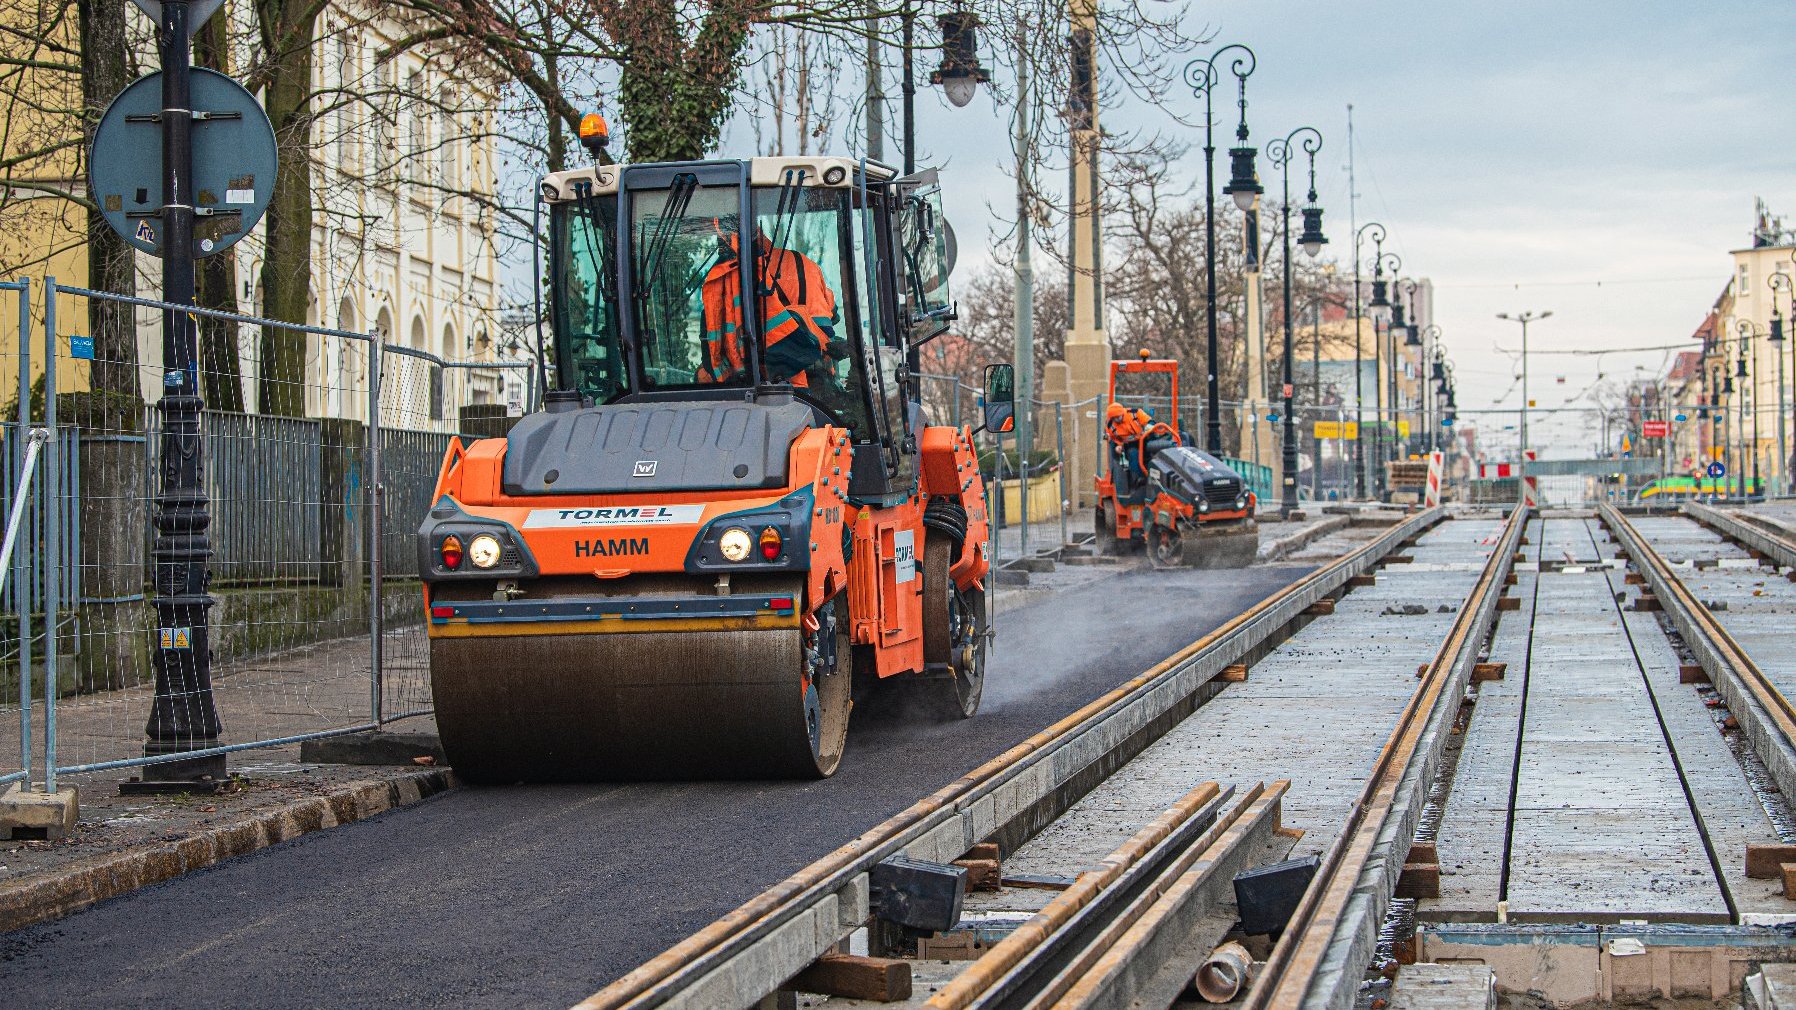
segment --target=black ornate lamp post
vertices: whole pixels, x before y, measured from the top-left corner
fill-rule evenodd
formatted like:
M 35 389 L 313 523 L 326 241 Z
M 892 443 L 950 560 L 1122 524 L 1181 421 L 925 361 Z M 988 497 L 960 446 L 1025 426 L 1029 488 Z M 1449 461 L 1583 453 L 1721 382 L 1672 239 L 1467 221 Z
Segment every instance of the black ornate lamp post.
M 1360 249 L 1366 235 L 1370 232 L 1373 240 L 1380 250 L 1386 235 L 1385 227 L 1374 221 L 1361 226 L 1355 234 L 1353 247 L 1354 293 L 1353 324 L 1355 332 L 1355 434 L 1353 454 L 1353 463 L 1355 471 L 1355 497 L 1365 499 L 1367 491 L 1366 472 L 1363 435 L 1364 423 L 1362 407 L 1363 401 L 1363 348 L 1360 331 L 1361 309 L 1360 300 L 1361 294 Z
M 1434 451 L 1438 443 L 1438 405 L 1433 402 L 1443 390 L 1442 373 L 1444 362 L 1444 352 L 1439 345 L 1441 331 L 1439 325 L 1431 323 L 1421 330 L 1422 353 L 1418 357 L 1418 387 L 1421 391 L 1424 420 L 1423 452 Z M 1426 369 L 1426 374 L 1420 374 L 1422 369 Z
M 1415 280 L 1404 280 L 1400 286 L 1408 293 L 1411 312 L 1411 320 L 1401 327 L 1393 325 L 1391 334 L 1392 344 L 1392 366 L 1393 402 L 1399 402 L 1401 389 L 1401 356 L 1406 348 L 1420 348 L 1423 344 L 1414 318 L 1419 307 L 1415 294 L 1417 289 Z M 1403 455 L 1407 456 L 1412 449 L 1417 433 L 1417 428 L 1423 426 L 1419 416 L 1408 435 L 1402 439 Z M 1424 384 L 1419 374 L 1415 378 L 1415 395 L 1410 409 L 1419 415 L 1424 389 Z M 1397 341 L 1400 336 L 1404 342 L 1398 346 Z
M 1291 230 L 1289 171 L 1295 145 L 1309 157 L 1310 184 L 1306 204 L 1302 211 L 1304 228 L 1300 243 L 1305 253 L 1312 257 L 1317 256 L 1326 240 L 1321 231 L 1322 210 L 1317 203 L 1315 184 L 1315 157 L 1322 145 L 1322 136 L 1315 128 L 1306 126 L 1268 144 L 1267 153 L 1272 165 L 1282 171 L 1281 227 L 1283 255 L 1283 336 L 1282 401 L 1283 442 L 1281 457 L 1281 514 L 1287 516 L 1298 508 L 1298 487 L 1297 483 L 1298 449 L 1294 410 L 1293 272 Z
M 1736 375 L 1740 380 L 1740 398 L 1738 410 L 1738 439 L 1742 447 L 1739 476 L 1742 484 L 1742 497 L 1749 498 L 1753 488 L 1759 482 L 1759 437 L 1757 405 L 1753 400 L 1748 363 L 1756 328 L 1750 320 L 1739 319 L 1736 328 L 1740 338 Z M 1746 448 L 1748 441 L 1748 418 L 1749 402 L 1751 423 L 1750 450 Z
M 1386 447 L 1387 402 L 1393 419 L 1396 406 L 1387 399 L 1384 341 L 1389 335 L 1391 326 L 1401 324 L 1400 306 L 1392 302 L 1390 283 L 1383 278 L 1388 263 L 1393 278 L 1401 273 L 1402 259 L 1395 253 L 1384 253 L 1380 241 L 1374 263 L 1373 295 L 1367 306 L 1374 311 L 1374 362 L 1375 412 L 1372 460 L 1374 497 L 1382 499 L 1386 491 L 1387 475 L 1384 467 Z M 1380 334 L 1378 324 L 1381 320 L 1386 323 L 1385 333 Z
M 1237 146 L 1230 150 L 1231 178 L 1224 192 L 1232 196 L 1240 210 L 1250 210 L 1255 196 L 1261 192 L 1254 168 L 1255 149 L 1247 146 L 1248 132 L 1245 120 L 1245 81 L 1258 65 L 1251 48 L 1235 44 L 1220 48 L 1206 60 L 1193 60 L 1185 69 L 1186 82 L 1205 100 L 1206 247 L 1206 330 L 1207 374 L 1205 426 L 1205 448 L 1214 455 L 1223 451 L 1220 405 L 1218 326 L 1216 303 L 1216 267 L 1213 92 L 1220 79 L 1217 62 L 1227 54 L 1234 53 L 1227 68 L 1237 81 L 1239 120 L 1236 132 Z
M 1777 416 L 1776 431 L 1778 464 L 1776 469 L 1781 491 L 1787 492 L 1790 488 L 1790 457 L 1787 446 L 1785 376 L 1783 352 L 1784 332 L 1784 320 L 1777 301 L 1776 292 L 1780 287 L 1796 295 L 1790 275 L 1782 272 L 1773 272 L 1766 279 L 1771 290 L 1773 307 L 1768 337 L 1777 365 Z

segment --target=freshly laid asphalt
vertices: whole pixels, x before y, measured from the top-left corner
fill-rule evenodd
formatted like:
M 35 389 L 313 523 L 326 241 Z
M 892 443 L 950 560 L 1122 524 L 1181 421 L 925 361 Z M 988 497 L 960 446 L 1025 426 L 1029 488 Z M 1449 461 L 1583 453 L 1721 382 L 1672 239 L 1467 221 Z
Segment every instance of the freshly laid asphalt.
M 314 834 L 99 905 L 63 920 L 0 936 L 0 1003 L 24 1007 L 321 1007 L 328 1006 L 563 1007 L 575 1003 L 798 869 L 1159 660 L 1312 569 L 1295 565 L 1208 572 L 1127 571 L 1003 614 L 989 663 L 984 707 L 972 721 L 932 726 L 857 713 L 846 757 L 834 778 L 818 782 L 683 783 L 465 788 L 359 823 Z

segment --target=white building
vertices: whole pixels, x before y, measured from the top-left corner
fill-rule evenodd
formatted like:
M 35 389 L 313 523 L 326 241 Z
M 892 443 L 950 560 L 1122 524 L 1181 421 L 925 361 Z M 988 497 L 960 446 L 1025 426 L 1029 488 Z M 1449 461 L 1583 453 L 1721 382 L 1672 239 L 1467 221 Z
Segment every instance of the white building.
M 408 32 L 377 3 L 336 0 L 319 19 L 314 64 L 318 97 L 312 149 L 314 220 L 309 325 L 377 335 L 385 342 L 460 364 L 500 361 L 498 264 L 491 202 L 497 190 L 493 84 L 467 73 L 466 61 L 415 48 L 383 62 L 376 55 Z M 382 419 L 393 425 L 442 429 L 450 424 L 461 404 L 522 403 L 526 381 L 522 368 L 438 368 L 428 360 L 388 352 L 383 358 Z M 306 410 L 309 415 L 367 420 L 369 368 L 365 341 L 313 336 L 307 339 Z M 258 315 L 264 237 L 260 227 L 235 246 L 241 312 Z M 247 326 L 239 336 L 246 407 L 256 409 L 259 337 Z M 153 311 L 139 321 L 140 361 L 160 361 L 160 326 Z M 140 256 L 141 292 L 157 291 L 155 260 Z M 145 368 L 145 397 L 154 399 L 157 371 Z M 515 349 L 503 356 L 521 365 L 528 355 Z

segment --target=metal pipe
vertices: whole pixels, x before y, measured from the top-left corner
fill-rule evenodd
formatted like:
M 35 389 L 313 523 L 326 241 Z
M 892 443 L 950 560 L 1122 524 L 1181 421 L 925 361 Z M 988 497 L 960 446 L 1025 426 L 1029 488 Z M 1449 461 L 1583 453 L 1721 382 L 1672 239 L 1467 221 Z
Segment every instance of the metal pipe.
M 369 451 L 367 488 L 365 496 L 368 526 L 370 652 L 370 705 L 371 719 L 376 728 L 381 727 L 384 690 L 383 664 L 384 614 L 383 610 L 382 461 L 382 435 L 380 403 L 384 369 L 384 347 L 378 340 L 371 344 L 369 379 Z
M 31 577 L 34 567 L 28 552 L 22 552 L 16 560 L 15 597 L 18 601 L 20 725 L 20 748 L 24 787 L 29 789 L 33 755 L 32 728 L 31 657 Z M 19 294 L 19 388 L 17 406 L 17 436 L 14 443 L 22 471 L 25 450 L 20 444 L 30 425 L 30 358 L 31 338 L 29 280 L 22 279 L 16 283 Z M 26 492 L 22 489 L 16 493 L 20 504 L 27 500 Z
M 1193 979 L 1195 987 L 1202 998 L 1209 1003 L 1224 1003 L 1233 1001 L 1248 981 L 1252 960 L 1250 953 L 1238 942 L 1230 941 L 1217 948 L 1199 967 Z
M 57 344 L 56 307 L 57 289 L 53 276 L 46 279 L 45 323 L 44 428 L 46 432 L 43 527 L 45 543 L 43 573 L 44 586 L 45 692 L 44 790 L 52 795 L 57 791 L 55 763 L 56 745 L 56 705 L 59 682 L 58 670 L 59 662 L 58 630 L 61 586 L 61 511 L 57 499 L 61 491 L 59 476 L 61 456 L 57 442 Z M 28 670 L 21 669 L 21 674 L 28 677 Z

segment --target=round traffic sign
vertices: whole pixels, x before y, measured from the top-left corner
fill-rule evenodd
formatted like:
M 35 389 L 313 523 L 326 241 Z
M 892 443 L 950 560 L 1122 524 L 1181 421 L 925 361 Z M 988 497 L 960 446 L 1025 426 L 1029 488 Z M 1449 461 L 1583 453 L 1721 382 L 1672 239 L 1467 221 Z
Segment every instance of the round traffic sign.
M 197 67 L 190 78 L 195 119 L 192 131 L 193 190 L 195 195 L 194 258 L 222 252 L 247 234 L 259 221 L 271 200 L 277 165 L 276 140 L 270 122 L 255 97 L 228 76 Z M 161 126 L 161 72 L 135 80 L 110 104 L 95 134 L 90 161 L 90 187 L 108 224 L 136 249 L 159 256 L 162 251 L 163 168 Z
M 1707 475 L 1712 478 L 1720 478 L 1725 476 L 1727 471 L 1725 464 L 1719 461 L 1714 461 L 1707 465 L 1706 471 Z

